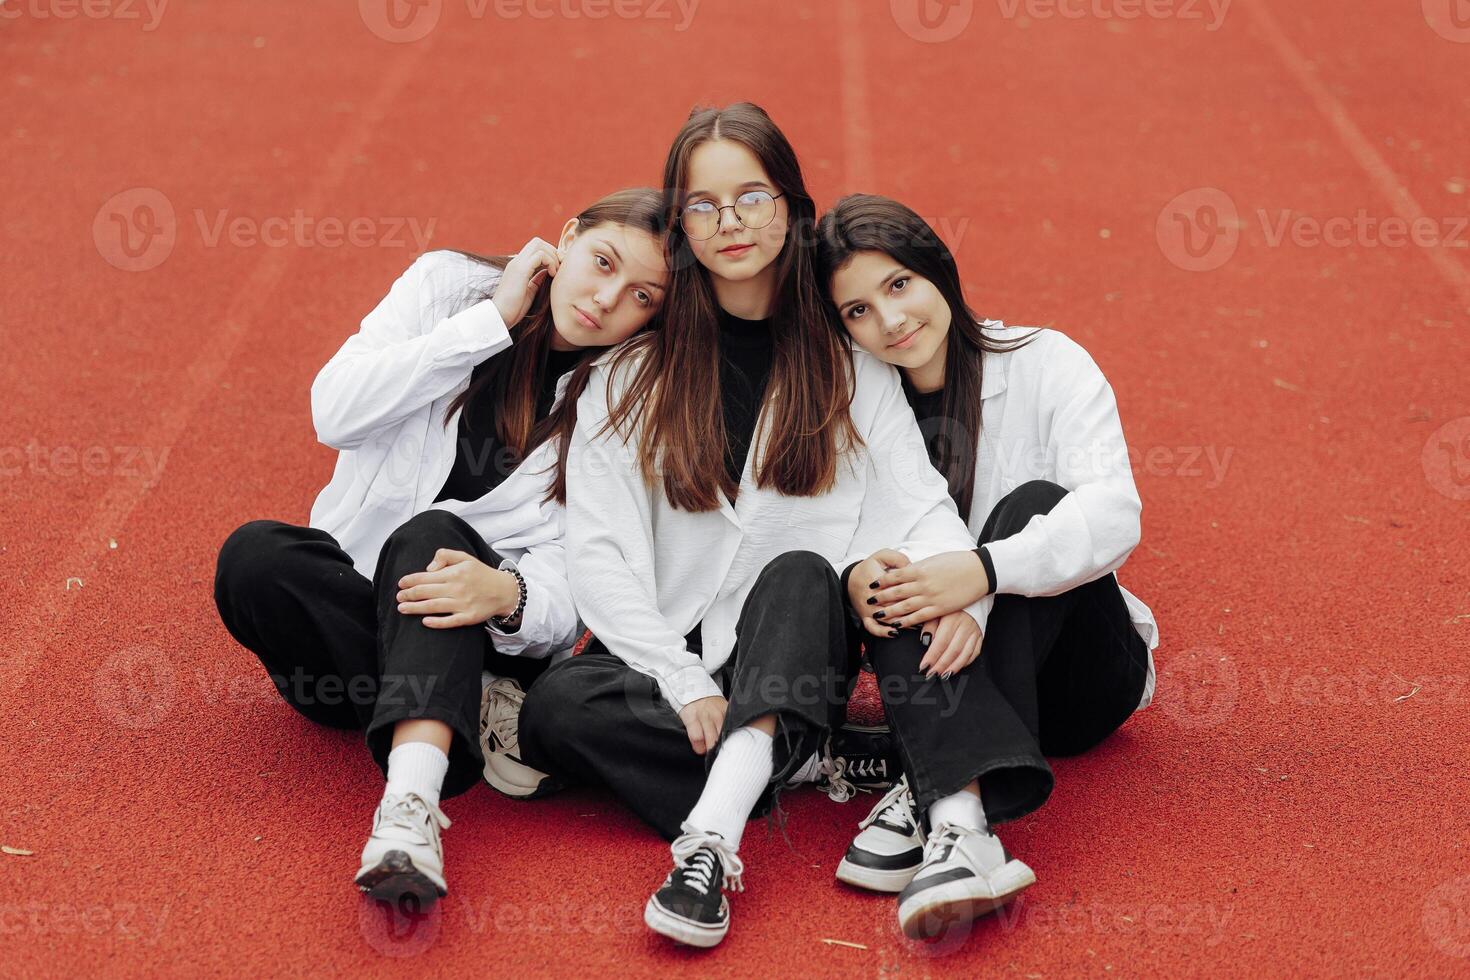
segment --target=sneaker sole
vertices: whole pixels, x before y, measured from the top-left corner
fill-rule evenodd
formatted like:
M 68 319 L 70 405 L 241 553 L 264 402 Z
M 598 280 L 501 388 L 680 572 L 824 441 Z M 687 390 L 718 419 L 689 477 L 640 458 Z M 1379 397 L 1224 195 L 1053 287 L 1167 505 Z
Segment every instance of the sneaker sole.
M 419 869 L 406 852 L 394 850 L 385 853 L 376 866 L 360 870 L 355 879 L 357 887 L 373 899 L 395 903 L 405 895 L 412 895 L 418 899 L 421 909 L 426 910 L 436 901 L 447 894 L 447 888 L 442 881 L 437 881 Z
M 728 919 L 723 924 L 713 925 L 695 922 L 667 911 L 651 897 L 645 906 L 644 915 L 645 924 L 653 931 L 681 943 L 702 948 L 709 948 L 718 945 L 728 933 L 729 924 Z
M 905 869 L 873 869 L 850 861 L 844 857 L 839 864 L 836 873 L 836 878 L 844 883 L 870 891 L 885 893 L 898 893 L 903 891 L 910 883 L 922 864 Z
M 510 758 L 501 753 L 486 752 L 483 777 L 490 786 L 505 796 L 520 799 L 534 798 L 550 778 L 545 774 Z
M 978 880 L 957 881 L 935 886 L 914 896 L 899 906 L 899 920 L 904 933 L 910 940 L 922 940 L 941 936 L 957 923 L 972 921 L 1003 906 L 1035 882 L 1034 872 L 1022 862 L 1012 860 L 990 879 L 997 889 L 994 893 L 986 894 L 977 891 Z

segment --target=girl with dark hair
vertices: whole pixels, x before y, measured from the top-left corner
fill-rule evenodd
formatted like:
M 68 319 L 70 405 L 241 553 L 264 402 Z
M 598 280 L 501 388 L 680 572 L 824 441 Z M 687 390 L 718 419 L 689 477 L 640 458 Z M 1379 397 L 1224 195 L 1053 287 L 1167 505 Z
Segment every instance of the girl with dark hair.
M 954 712 L 926 710 L 915 697 L 885 703 L 906 777 L 878 802 L 838 868 L 839 879 L 874 890 L 899 893 L 898 917 L 908 936 L 925 936 L 998 907 L 1035 881 L 1032 870 L 1009 854 L 988 828 L 1040 808 L 1052 790 L 1054 776 L 1044 756 L 1080 753 L 1098 743 L 1152 699 L 1157 628 L 1149 609 L 1120 586 L 1114 574 L 1139 542 L 1141 508 L 1112 389 L 1085 350 L 1056 330 L 1026 331 L 976 317 L 965 301 L 953 255 L 923 219 L 901 204 L 879 196 L 846 196 L 821 220 L 817 237 L 819 276 L 842 327 L 865 351 L 903 370 L 906 399 L 924 431 L 928 450 L 978 545 L 915 561 L 886 550 L 874 556 L 889 568 L 860 590 L 873 614 L 902 635 L 872 651 L 880 692 L 964 679 Z
M 551 667 L 529 694 L 520 719 L 523 759 L 552 775 L 604 784 L 672 843 L 673 869 L 645 905 L 645 922 L 655 931 L 687 944 L 713 947 L 729 930 L 729 904 L 721 890 L 741 888 L 740 840 L 751 813 L 771 807 L 775 789 L 810 762 L 842 715 L 862 635 L 842 574 L 856 564 L 853 582 L 873 582 L 882 566 L 866 557 L 887 542 L 918 559 L 966 546 L 970 539 L 906 409 L 897 370 L 851 347 L 830 325 L 812 265 L 810 233 L 815 216 L 793 148 L 763 109 L 746 103 L 693 112 L 668 153 L 664 179 L 677 220 L 670 229 L 672 276 L 665 326 L 599 358 L 581 399 L 568 461 L 568 564 L 573 596 L 596 641 L 581 655 Z
M 517 760 L 516 723 L 524 687 L 551 662 L 568 655 L 581 630 L 567 583 L 562 549 L 564 461 L 559 454 L 575 427 L 576 386 L 585 382 L 595 350 L 619 343 L 649 325 L 660 309 L 666 278 L 663 194 L 641 188 L 607 196 L 566 223 L 557 246 L 534 238 L 514 257 L 483 258 L 442 250 L 419 257 L 319 374 L 311 388 L 313 419 L 320 441 L 340 452 L 332 480 L 316 499 L 307 528 L 273 521 L 251 521 L 230 534 L 218 558 L 214 599 L 229 633 L 258 656 L 288 704 L 312 721 L 333 727 L 365 729 L 368 749 L 388 780 L 356 878 L 359 888 L 383 899 L 415 894 L 423 905 L 446 893 L 440 831 L 450 825 L 438 803 L 470 788 L 481 776 L 509 796 L 535 795 L 543 777 Z

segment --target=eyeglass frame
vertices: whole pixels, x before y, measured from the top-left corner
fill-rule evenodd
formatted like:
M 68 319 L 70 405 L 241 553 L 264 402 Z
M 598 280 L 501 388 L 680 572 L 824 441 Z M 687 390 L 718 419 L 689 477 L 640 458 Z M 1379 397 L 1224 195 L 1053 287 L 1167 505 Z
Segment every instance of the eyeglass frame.
M 687 238 L 693 241 L 707 241 L 715 237 L 719 232 L 723 219 L 723 211 L 729 209 L 735 212 L 735 217 L 742 227 L 751 230 L 757 230 L 769 226 L 775 217 L 774 210 L 770 220 L 761 225 L 753 226 L 746 223 L 736 210 L 737 204 L 716 206 L 716 217 L 715 230 L 709 235 L 702 238 L 694 238 L 684 225 L 683 221 L 686 211 L 689 206 L 681 207 L 678 212 L 679 227 Z M 786 196 L 787 192 L 771 196 L 761 189 L 743 192 L 750 193 L 767 194 L 771 199 L 772 203 Z

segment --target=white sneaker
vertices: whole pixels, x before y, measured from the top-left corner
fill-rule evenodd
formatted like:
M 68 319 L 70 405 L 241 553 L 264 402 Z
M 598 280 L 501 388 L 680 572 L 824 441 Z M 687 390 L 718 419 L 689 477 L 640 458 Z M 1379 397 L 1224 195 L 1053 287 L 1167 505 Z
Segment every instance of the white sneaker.
M 859 825 L 860 831 L 851 843 L 836 872 L 839 881 L 877 892 L 898 893 L 904 889 L 923 865 L 925 840 L 914 799 L 904 776 L 882 797 Z
M 479 736 L 485 764 L 483 774 L 487 783 L 502 794 L 517 798 L 530 798 L 552 789 L 552 782 L 547 775 L 521 762 L 518 751 L 518 721 L 525 694 L 518 681 L 510 678 L 494 678 L 482 687 Z
M 942 823 L 932 831 L 924 847 L 924 862 L 909 885 L 899 894 L 898 911 L 901 928 L 910 939 L 923 939 L 941 936 L 957 923 L 968 922 L 1005 904 L 1035 882 L 1035 875 L 1028 866 L 1010 856 L 998 838 L 992 834 Z
M 373 832 L 363 850 L 361 868 L 354 879 L 360 890 L 377 899 L 396 902 L 405 894 L 417 896 L 422 909 L 448 893 L 443 871 L 443 859 L 440 830 L 450 827 L 450 821 L 439 808 L 416 793 L 385 794 L 375 815 Z

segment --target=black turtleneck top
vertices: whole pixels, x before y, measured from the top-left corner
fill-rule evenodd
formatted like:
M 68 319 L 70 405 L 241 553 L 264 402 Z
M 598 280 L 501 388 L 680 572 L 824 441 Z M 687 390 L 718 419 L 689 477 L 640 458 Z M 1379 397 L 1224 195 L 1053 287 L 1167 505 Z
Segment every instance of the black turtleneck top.
M 455 460 L 449 475 L 434 501 L 452 500 L 471 501 L 479 499 L 499 486 L 517 467 L 522 460 L 519 454 L 505 446 L 496 435 L 492 392 L 486 391 L 465 407 L 459 418 Z M 535 416 L 538 422 L 548 416 L 554 402 L 557 380 L 580 360 L 584 350 L 559 351 L 549 350 L 539 388 Z M 471 385 L 488 370 L 492 359 L 487 359 L 476 366 L 472 373 Z
M 772 319 L 748 320 L 736 317 L 721 309 L 718 313 L 720 353 L 720 380 L 726 438 L 725 466 L 733 482 L 740 483 L 772 369 L 774 343 Z

